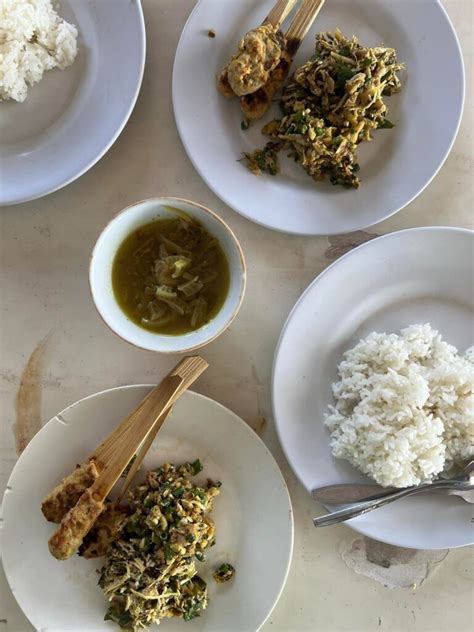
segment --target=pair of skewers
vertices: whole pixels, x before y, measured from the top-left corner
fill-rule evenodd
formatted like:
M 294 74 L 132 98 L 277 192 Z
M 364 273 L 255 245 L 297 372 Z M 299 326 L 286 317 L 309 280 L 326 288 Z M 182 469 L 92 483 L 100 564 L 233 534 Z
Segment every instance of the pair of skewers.
M 64 479 L 44 500 L 42 506 L 43 513 L 48 520 L 60 523 L 59 527 L 49 540 L 49 548 L 52 555 L 61 561 L 67 559 L 76 552 L 106 506 L 106 500 L 114 486 L 134 457 L 135 457 L 126 475 L 116 502 L 121 501 L 125 495 L 156 435 L 170 413 L 175 402 L 209 366 L 207 362 L 199 356 L 192 356 L 184 359 L 169 373 L 159 385 L 152 390 L 132 413 L 121 422 L 118 426 L 85 462 Z
M 279 63 L 270 74 L 266 83 L 253 92 L 239 97 L 240 107 L 247 121 L 251 121 L 261 118 L 270 107 L 274 96 L 283 85 L 286 79 L 295 56 L 300 46 L 324 4 L 325 0 L 304 0 L 284 35 L 285 44 Z M 260 26 L 272 25 L 276 31 L 280 31 L 282 24 L 291 12 L 297 0 L 278 0 Z M 226 66 L 218 77 L 217 82 L 218 89 L 226 96 L 236 96 L 229 83 Z

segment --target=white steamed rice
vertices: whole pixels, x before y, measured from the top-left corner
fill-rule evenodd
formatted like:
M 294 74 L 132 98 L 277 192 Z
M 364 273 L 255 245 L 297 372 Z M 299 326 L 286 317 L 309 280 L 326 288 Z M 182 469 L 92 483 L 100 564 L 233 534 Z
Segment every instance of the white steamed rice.
M 24 101 L 27 95 L 28 86 L 32 86 L 40 81 L 45 71 L 54 68 L 64 69 L 74 62 L 77 52 L 77 29 L 59 16 L 52 5 L 51 0 L 0 0 L 0 100 L 13 99 L 20 102 Z
M 429 481 L 445 470 L 474 456 L 474 355 L 472 347 L 464 356 L 459 355 L 456 348 L 442 340 L 440 335 L 428 324 L 411 326 L 401 331 L 400 335 L 373 332 L 346 353 L 338 368 L 340 380 L 332 385 L 336 404 L 327 416 L 325 422 L 331 433 L 331 448 L 335 457 L 347 460 L 382 486 L 406 487 Z

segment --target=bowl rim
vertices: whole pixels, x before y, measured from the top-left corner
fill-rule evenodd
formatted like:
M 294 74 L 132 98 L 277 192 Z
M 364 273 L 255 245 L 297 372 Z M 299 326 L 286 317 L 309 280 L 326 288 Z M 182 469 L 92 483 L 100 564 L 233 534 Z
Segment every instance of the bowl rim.
M 133 347 L 148 351 L 167 355 L 191 352 L 207 345 L 212 342 L 228 329 L 235 319 L 241 308 L 245 294 L 247 282 L 247 265 L 241 244 L 230 226 L 215 212 L 200 203 L 184 198 L 173 196 L 160 196 L 141 199 L 127 206 L 113 215 L 101 230 L 96 240 L 89 258 L 89 272 L 88 276 L 89 290 L 96 310 L 102 320 L 115 335 Z M 133 342 L 118 332 L 110 321 L 105 318 L 97 303 L 92 281 L 92 277 L 95 258 L 98 250 L 98 244 L 106 230 L 121 216 L 146 203 L 154 202 L 159 204 L 168 203 L 186 204 L 197 208 L 221 224 L 229 234 L 236 248 L 239 259 L 241 276 L 239 299 L 230 317 L 224 325 L 210 337 L 199 343 L 191 346 L 184 346 L 179 349 L 168 349 L 154 348 Z M 179 336 L 167 336 L 178 340 Z M 157 340 L 161 335 L 156 333 Z M 130 321 L 138 329 L 138 325 Z

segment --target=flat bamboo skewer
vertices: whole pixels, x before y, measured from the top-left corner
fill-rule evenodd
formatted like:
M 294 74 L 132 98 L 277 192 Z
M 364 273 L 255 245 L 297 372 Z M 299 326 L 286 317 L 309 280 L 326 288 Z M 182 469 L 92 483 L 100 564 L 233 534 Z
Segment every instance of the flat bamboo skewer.
M 141 446 L 137 452 L 136 457 L 131 466 L 126 476 L 119 494 L 117 498 L 117 503 L 121 502 L 128 490 L 134 477 L 138 471 L 144 458 L 151 446 L 158 432 L 172 411 L 172 407 L 170 407 L 163 412 L 149 432 Z
M 273 98 L 277 91 L 281 88 L 289 73 L 290 68 L 294 58 L 304 38 L 307 34 L 324 4 L 325 0 L 305 0 L 298 11 L 295 15 L 285 35 L 287 41 L 287 45 L 279 64 L 271 74 L 267 84 L 255 92 L 244 96 L 240 97 L 240 103 L 241 109 L 248 120 L 255 120 L 261 118 L 267 111 L 271 105 Z
M 149 432 L 140 448 L 136 453 L 136 457 L 125 479 L 118 497 L 117 502 L 121 501 L 125 495 L 146 454 L 151 446 L 159 430 L 169 415 L 171 414 L 172 406 L 169 406 L 163 413 Z M 186 390 L 196 378 L 194 374 L 188 371 L 184 374 L 182 388 Z M 208 366 L 206 362 L 206 368 Z
M 116 444 L 128 430 L 134 414 L 143 407 L 146 401 L 150 397 L 151 391 L 146 396 L 139 404 L 136 410 L 125 418 L 94 452 L 89 458 L 89 460 L 94 460 L 97 462 L 106 462 L 113 453 Z
M 140 403 L 135 411 L 128 415 L 94 452 L 89 458 L 94 460 L 99 463 L 108 461 L 115 451 L 117 442 L 122 438 L 123 434 L 127 433 L 133 420 L 135 414 L 145 406 L 147 400 L 153 391 L 151 390 Z M 188 388 L 196 378 L 193 377 L 191 382 L 187 381 L 192 374 L 187 367 L 193 367 L 194 358 L 199 358 L 199 364 L 205 361 L 198 356 L 190 356 L 177 366 L 169 375 L 173 375 L 175 371 L 182 371 L 181 375 L 187 385 L 185 388 Z
M 297 0 L 278 0 L 274 6 L 270 11 L 266 18 L 263 20 L 262 25 L 270 24 L 279 29 L 286 18 L 291 12 Z
M 64 516 L 58 529 L 49 540 L 49 547 L 53 556 L 62 560 L 69 558 L 79 547 L 82 541 L 104 508 L 104 501 L 135 453 L 140 449 L 138 459 L 143 459 L 157 432 L 164 422 L 170 409 L 182 394 L 202 373 L 208 366 L 207 362 L 197 355 L 183 359 L 146 398 L 142 401 L 134 412 L 126 418 L 126 424 L 120 424 L 120 432 L 114 431 L 111 436 L 116 438 L 113 454 L 104 464 L 104 468 L 94 482 L 81 496 L 77 502 Z M 112 445 L 107 439 L 107 454 Z M 132 477 L 127 476 L 126 481 L 129 486 Z M 139 463 L 134 472 L 138 469 Z
M 299 46 L 307 34 L 317 16 L 324 5 L 325 0 L 305 0 L 299 11 L 295 15 L 285 35 L 288 40 L 296 40 Z
M 98 477 L 93 486 L 95 492 L 100 490 L 105 498 L 155 424 L 161 426 L 166 418 L 165 414 L 181 395 L 202 373 L 208 366 L 207 362 L 198 356 L 186 358 L 178 364 L 158 386 L 154 388 L 138 407 L 127 419 L 128 428 L 120 436 L 114 447 L 114 452 L 107 464 L 106 472 Z M 120 469 L 118 475 L 114 478 L 115 472 Z
M 132 416 L 130 428 L 117 443 L 114 454 L 107 463 L 105 468 L 96 480 L 90 489 L 95 499 L 104 501 L 141 444 L 152 428 L 162 416 L 164 411 L 174 402 L 185 389 L 182 388 L 182 378 L 178 376 L 168 376 L 159 386 L 154 389 L 142 408 Z

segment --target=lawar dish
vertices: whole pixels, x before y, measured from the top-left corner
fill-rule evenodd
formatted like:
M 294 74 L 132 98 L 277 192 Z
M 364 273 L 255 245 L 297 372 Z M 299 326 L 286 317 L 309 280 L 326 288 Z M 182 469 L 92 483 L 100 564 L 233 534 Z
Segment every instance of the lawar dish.
M 293 528 L 291 505 L 285 482 L 273 457 L 256 433 L 232 412 L 206 397 L 187 391 L 179 398 L 144 460 L 129 497 L 117 507 L 110 505 L 83 541 L 79 554 L 60 562 L 51 555 L 47 544 L 56 526 L 47 521 L 38 507 L 74 463 L 82 463 L 117 426 L 118 422 L 150 392 L 150 386 L 126 386 L 98 393 L 70 406 L 44 426 L 21 455 L 10 478 L 3 503 L 3 527 L 0 534 L 4 569 L 19 605 L 34 627 L 65 632 L 107 632 L 121 625 L 127 630 L 163 617 L 160 627 L 199 632 L 223 632 L 230 620 L 239 620 L 245 630 L 257 630 L 263 625 L 277 601 L 286 580 L 292 552 Z M 48 498 L 48 509 L 57 520 L 74 499 L 97 476 L 94 470 L 86 467 L 54 494 Z M 248 523 L 247 516 L 261 514 L 259 520 Z M 35 582 L 31 582 L 31 567 L 35 567 Z M 55 460 L 45 457 L 54 452 Z M 69 502 L 66 494 L 74 493 Z M 108 621 L 103 620 L 109 608 Z
M 311 235 L 342 234 L 364 229 L 398 212 L 424 190 L 444 163 L 457 133 L 464 102 L 464 68 L 458 40 L 441 2 L 405 2 L 353 0 L 326 0 L 293 59 L 291 47 L 300 43 L 289 41 L 265 84 L 250 94 L 239 96 L 222 79 L 222 70 L 237 53 L 234 65 L 244 92 L 260 85 L 276 62 L 280 51 L 262 25 L 275 4 L 274 0 L 251 3 L 234 0 L 218 3 L 211 0 L 201 0 L 192 11 L 178 44 L 173 71 L 173 106 L 180 138 L 194 166 L 209 187 L 231 208 L 253 221 L 282 232 Z M 278 146 L 252 157 L 251 166 L 262 173 L 258 178 L 245 166 L 246 158 L 264 146 L 267 141 Z M 281 23 L 281 33 L 288 35 L 290 20 Z M 299 3 L 290 19 L 294 21 L 300 8 L 311 3 Z M 439 68 L 444 68 L 441 90 Z M 245 42 L 245 35 L 252 33 L 251 41 Z M 215 37 L 206 36 L 212 27 Z M 443 46 L 433 46 L 432 42 L 443 42 Z M 269 136 L 262 136 L 262 126 Z M 338 27 L 343 35 L 335 36 Z

